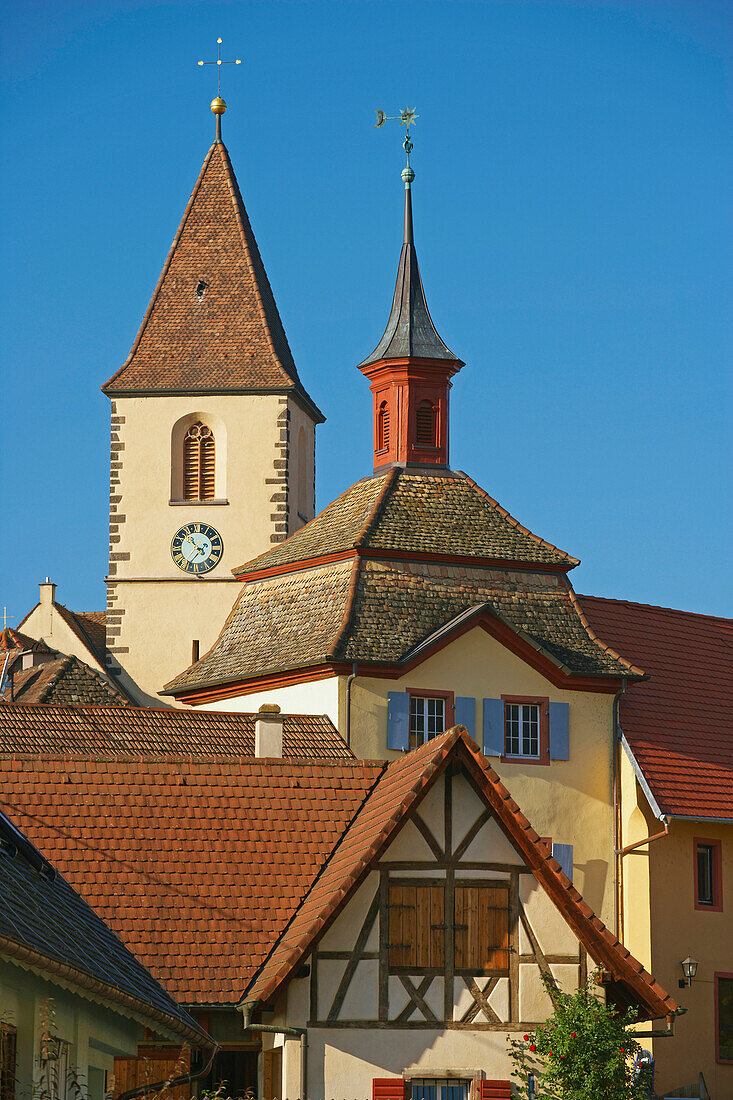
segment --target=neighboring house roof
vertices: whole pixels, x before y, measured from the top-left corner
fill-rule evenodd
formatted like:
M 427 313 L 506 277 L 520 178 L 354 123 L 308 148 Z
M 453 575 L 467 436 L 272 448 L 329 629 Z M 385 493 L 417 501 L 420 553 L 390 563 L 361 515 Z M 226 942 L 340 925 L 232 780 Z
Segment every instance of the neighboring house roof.
M 538 881 L 596 963 L 610 970 L 615 980 L 627 988 L 652 1018 L 674 1014 L 678 1005 L 605 926 L 583 900 L 470 737 L 462 727 L 457 727 L 387 766 L 300 905 L 262 967 L 243 995 L 242 1002 L 269 1002 L 305 956 L 309 953 L 353 894 L 446 766 L 461 760 L 504 831 Z
M 279 987 L 321 931 L 451 758 L 467 766 L 500 824 L 595 961 L 608 970 L 650 1016 L 673 1014 L 676 1004 L 613 937 L 569 882 L 467 734 L 460 728 L 393 762 L 289 762 L 198 757 L 82 760 L 39 754 L 0 757 L 0 799 L 5 809 L 173 995 L 191 1004 L 238 1004 L 242 998 L 260 1000 Z
M 0 756 L 0 805 L 175 998 L 186 1004 L 234 1004 L 267 955 L 384 766 L 351 761 L 332 763 L 207 756 L 201 752 L 169 757 L 85 759 L 40 754 Z
M 387 473 L 366 478 L 354 484 L 311 521 L 286 540 L 233 572 L 243 578 L 252 573 L 356 549 L 397 553 L 409 556 L 414 554 L 528 564 L 566 571 L 578 564 L 577 560 L 527 530 L 469 477 L 460 471 L 442 471 L 418 472 L 396 468 Z
M 428 639 L 445 628 L 433 642 L 437 647 L 470 625 L 483 625 L 510 645 L 518 644 L 529 661 L 540 655 L 547 676 L 592 677 L 605 681 L 644 674 L 611 650 L 586 626 L 566 578 L 545 574 L 403 561 L 360 558 L 246 583 L 214 646 L 199 661 L 165 687 L 165 693 L 183 695 L 297 669 L 357 661 L 362 674 L 369 674 L 369 668 L 407 666 L 429 655 Z M 462 613 L 478 607 L 482 614 L 481 622 L 467 623 Z
M 733 620 L 618 600 L 581 596 L 577 597 L 590 622 L 602 637 L 642 664 L 649 675 L 648 682 L 631 686 L 620 702 L 620 719 L 623 733 L 661 815 L 733 820 Z
M 111 708 L 107 706 L 30 706 L 19 704 L 12 707 L 0 707 L 0 754 L 45 752 L 59 754 L 98 754 L 105 757 L 128 754 L 136 756 L 156 756 L 189 754 L 253 756 L 255 745 L 254 731 L 256 718 L 254 714 L 182 710 L 170 708 Z M 326 715 L 283 715 L 283 758 L 351 760 L 354 756 Z
M 53 608 L 94 657 L 104 666 L 106 651 L 106 611 L 76 612 L 53 600 Z M 21 626 L 29 619 L 32 614 L 40 605 L 36 604 L 26 615 L 21 622 Z
M 0 651 L 13 653 L 17 653 L 30 651 L 50 651 L 45 644 L 11 627 L 5 627 L 0 633 Z
M 171 998 L 138 960 L 5 815 L 0 812 L 0 956 L 22 966 L 30 966 L 52 981 L 56 979 L 92 1000 L 102 1003 L 182 1041 L 192 1042 L 196 1045 L 210 1045 L 211 1041 L 190 1016 Z
M 14 672 L 12 680 L 12 699 L 7 686 L 0 700 L 4 703 L 25 704 L 50 703 L 66 706 L 99 704 L 111 706 L 129 706 L 129 700 L 118 687 L 110 682 L 100 673 L 72 655 L 64 656 Z
M 215 142 L 208 152 L 146 314 L 126 362 L 102 388 L 107 395 L 233 392 L 290 392 L 299 395 L 319 422 L 324 420 L 301 384 L 226 147 Z

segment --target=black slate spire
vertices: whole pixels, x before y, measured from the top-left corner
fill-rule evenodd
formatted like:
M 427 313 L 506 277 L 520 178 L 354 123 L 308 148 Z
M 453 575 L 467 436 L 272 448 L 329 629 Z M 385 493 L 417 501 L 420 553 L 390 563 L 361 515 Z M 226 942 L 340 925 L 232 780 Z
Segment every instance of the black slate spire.
M 375 350 L 358 366 L 362 367 L 381 360 L 403 359 L 409 357 L 438 360 L 447 360 L 464 365 L 447 347 L 438 334 L 430 316 L 422 284 L 413 237 L 413 228 L 411 194 L 411 184 L 415 174 L 409 166 L 402 173 L 405 184 L 404 234 L 391 313 L 383 336 Z

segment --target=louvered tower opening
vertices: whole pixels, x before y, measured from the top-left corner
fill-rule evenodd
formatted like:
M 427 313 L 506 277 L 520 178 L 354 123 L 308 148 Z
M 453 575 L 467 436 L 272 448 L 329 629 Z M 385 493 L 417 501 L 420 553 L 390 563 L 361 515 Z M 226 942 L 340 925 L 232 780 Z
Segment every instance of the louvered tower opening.
M 390 440 L 390 423 L 389 410 L 386 402 L 382 402 L 379 407 L 378 413 L 377 436 L 377 450 L 382 451 L 389 450 Z
M 215 498 L 215 443 L 213 434 L 210 428 L 200 422 L 195 422 L 187 431 L 184 440 L 184 458 L 183 495 L 185 500 L 210 500 Z
M 427 401 L 421 403 L 416 410 L 416 442 L 418 446 L 431 447 L 437 447 L 437 411 L 433 404 Z

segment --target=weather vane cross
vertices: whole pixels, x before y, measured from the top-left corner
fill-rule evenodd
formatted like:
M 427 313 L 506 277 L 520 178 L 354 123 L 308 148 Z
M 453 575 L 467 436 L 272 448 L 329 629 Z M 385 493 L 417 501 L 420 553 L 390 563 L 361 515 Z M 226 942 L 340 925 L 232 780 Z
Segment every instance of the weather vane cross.
M 407 157 L 407 166 L 403 173 L 403 177 L 408 185 L 414 178 L 414 173 L 410 165 L 410 155 L 413 149 L 413 145 L 410 139 L 410 127 L 415 124 L 418 117 L 415 108 L 411 108 L 407 105 L 398 116 L 387 116 L 385 112 L 381 110 L 376 110 L 377 120 L 375 124 L 375 128 L 380 128 L 389 120 L 399 120 L 406 128 L 406 137 L 403 144 Z
M 213 65 L 217 65 L 217 71 L 218 81 L 217 88 L 217 98 L 221 98 L 221 65 L 230 63 L 237 65 L 241 65 L 241 59 L 229 60 L 223 60 L 221 56 L 221 48 L 222 40 L 220 36 L 217 40 L 218 48 L 218 58 L 213 61 L 198 60 L 198 66 Z

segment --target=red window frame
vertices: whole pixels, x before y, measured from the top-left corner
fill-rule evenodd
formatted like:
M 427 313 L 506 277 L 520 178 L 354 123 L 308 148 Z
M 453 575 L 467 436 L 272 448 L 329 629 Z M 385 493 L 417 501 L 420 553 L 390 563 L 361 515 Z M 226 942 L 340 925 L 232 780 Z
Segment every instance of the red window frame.
M 723 912 L 722 877 L 722 841 L 695 837 L 693 837 L 694 896 L 694 908 L 699 911 L 718 912 Z M 712 848 L 712 873 L 713 903 L 709 904 L 699 901 L 698 864 L 697 854 L 699 845 Z
M 501 699 L 505 705 L 504 712 L 504 752 L 500 758 L 501 762 L 510 763 L 526 763 L 543 766 L 550 766 L 549 725 L 549 697 L 501 695 Z M 537 705 L 539 709 L 539 753 L 538 757 L 530 756 L 506 755 L 506 704 L 522 704 Z
M 421 698 L 442 698 L 445 702 L 445 723 L 444 730 L 451 729 L 455 722 L 455 692 L 429 688 L 408 688 L 406 690 L 410 700 L 414 697 Z
M 733 1065 L 733 1058 L 721 1058 L 719 1044 L 719 1004 L 718 987 L 719 979 L 724 979 L 733 981 L 733 973 L 721 972 L 714 972 L 715 1019 L 715 1042 L 716 1064 Z

